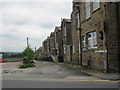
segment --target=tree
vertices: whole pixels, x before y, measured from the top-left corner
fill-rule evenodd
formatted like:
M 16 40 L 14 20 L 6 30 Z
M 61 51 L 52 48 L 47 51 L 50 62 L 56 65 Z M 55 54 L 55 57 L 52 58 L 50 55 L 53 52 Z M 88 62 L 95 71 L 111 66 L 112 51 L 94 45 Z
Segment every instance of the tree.
M 35 65 L 34 65 L 32 60 L 35 58 L 35 52 L 31 49 L 33 48 L 27 47 L 23 52 L 24 57 L 23 60 L 23 64 L 18 67 L 21 68 L 26 68 L 31 67 L 35 67 Z
M 23 55 L 27 57 L 29 61 L 33 60 L 35 56 L 35 52 L 31 49 L 33 48 L 28 47 L 23 51 Z

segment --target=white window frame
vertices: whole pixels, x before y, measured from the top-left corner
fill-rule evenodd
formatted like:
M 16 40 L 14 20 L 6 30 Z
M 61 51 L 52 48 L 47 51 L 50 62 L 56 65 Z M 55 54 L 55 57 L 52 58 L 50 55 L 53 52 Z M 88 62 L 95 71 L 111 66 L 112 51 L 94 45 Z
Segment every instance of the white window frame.
M 100 8 L 100 1 L 98 0 L 93 0 L 93 11 L 98 10 L 96 9 Z
M 86 14 L 86 19 L 90 18 L 91 14 L 90 13 L 90 0 L 86 0 L 85 4 Z
M 98 48 L 97 47 L 97 36 L 96 32 L 97 31 L 93 32 L 93 41 L 94 47 Z
M 88 49 L 95 48 L 97 48 L 97 40 L 96 31 L 88 33 L 88 38 L 87 36 L 88 44 Z M 90 38 L 89 36 L 90 34 Z
M 82 36 L 82 48 L 85 49 L 86 45 L 86 37 L 85 36 L 86 35 Z
M 78 11 L 77 15 L 77 19 L 76 17 L 77 21 L 77 28 L 80 28 L 80 16 L 79 18 L 80 14 Z
M 66 26 L 64 22 L 64 36 L 66 36 Z

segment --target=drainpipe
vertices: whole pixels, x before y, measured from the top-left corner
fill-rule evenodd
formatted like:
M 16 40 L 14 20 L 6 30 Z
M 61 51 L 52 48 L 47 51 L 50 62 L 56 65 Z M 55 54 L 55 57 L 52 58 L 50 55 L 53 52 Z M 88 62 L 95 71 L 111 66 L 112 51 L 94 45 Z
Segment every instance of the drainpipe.
M 79 49 L 80 47 L 80 66 L 82 66 L 82 44 L 81 31 L 82 31 L 81 24 L 80 11 L 80 6 L 78 6 L 79 18 L 80 25 L 79 30 L 79 31 L 80 43 L 79 41 L 80 45 Z
M 117 15 L 118 25 L 118 29 L 117 30 L 118 34 L 120 33 L 120 7 L 119 9 L 120 5 L 119 7 L 120 3 L 120 0 L 118 3 L 117 1 Z M 118 52 L 118 70 L 119 70 L 118 73 L 120 73 L 120 67 L 119 69 L 120 62 L 120 50 L 119 52 L 120 44 L 120 39 L 118 38 L 120 38 L 119 34 L 117 37 L 118 39 L 118 50 L 117 48 Z
M 106 7 L 104 5 L 105 14 L 104 12 L 105 21 L 104 18 L 102 19 L 103 27 L 103 36 L 104 34 L 103 43 L 103 48 L 104 52 L 103 53 L 103 57 L 104 61 L 103 62 L 104 68 L 104 72 L 107 73 L 108 71 L 108 43 L 106 39 L 105 26 L 104 28 L 106 19 L 107 6 L 107 3 L 105 3 Z
M 82 38 L 81 33 L 82 33 L 81 30 L 82 32 L 81 24 L 80 11 L 80 5 L 78 9 L 79 11 L 79 17 L 80 25 L 79 29 L 80 41 L 80 64 L 82 67 L 82 39 L 81 36 Z
M 82 31 L 81 24 L 80 12 L 80 8 L 79 4 L 74 4 L 78 7 L 79 17 L 80 24 L 79 29 L 79 35 L 80 41 L 79 39 L 80 43 L 79 41 L 80 47 L 79 46 L 80 50 L 80 59 L 78 59 L 78 64 L 80 61 L 80 66 L 82 66 L 82 45 L 81 32 Z M 78 3 L 79 3 L 79 2 L 78 1 Z

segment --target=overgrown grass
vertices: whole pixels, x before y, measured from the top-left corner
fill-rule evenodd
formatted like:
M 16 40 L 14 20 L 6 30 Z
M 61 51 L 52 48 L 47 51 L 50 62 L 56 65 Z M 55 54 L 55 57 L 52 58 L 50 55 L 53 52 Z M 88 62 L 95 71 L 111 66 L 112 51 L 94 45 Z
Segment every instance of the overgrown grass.
M 31 63 L 29 64 L 23 64 L 18 67 L 22 69 L 23 68 L 35 67 L 37 66 Z

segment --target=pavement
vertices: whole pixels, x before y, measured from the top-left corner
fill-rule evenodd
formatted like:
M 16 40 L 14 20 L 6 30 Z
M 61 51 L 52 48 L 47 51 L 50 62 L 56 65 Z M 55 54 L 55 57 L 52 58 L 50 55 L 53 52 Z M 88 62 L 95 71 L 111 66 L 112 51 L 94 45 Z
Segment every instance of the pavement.
M 102 80 L 100 79 L 95 77 L 89 76 L 86 74 L 82 73 L 76 69 L 74 70 L 75 69 L 71 69 L 64 67 L 63 67 L 53 62 L 46 62 L 38 61 L 40 62 L 36 62 L 36 67 L 28 68 L 24 69 L 20 69 L 18 68 L 21 63 L 20 62 L 8 63 L 3 63 L 2 68 L 2 78 L 5 80 L 20 80 L 22 79 L 27 80 L 25 79 L 30 80 L 51 80 L 49 81 L 53 80 L 51 81 L 58 80 L 58 81 L 65 80 L 75 81 L 78 80 Z
M 38 61 L 35 63 L 36 67 L 32 67 L 24 69 L 20 69 L 18 68 L 21 63 L 22 62 L 20 62 L 2 63 L 2 87 L 5 88 L 29 88 L 62 88 L 98 88 L 118 88 L 118 81 L 109 80 L 99 79 L 101 78 L 102 74 L 105 78 L 105 76 L 101 73 L 96 70 L 94 70 L 83 68 L 80 67 L 80 66 L 63 63 L 50 62 L 46 62 Z M 94 75 L 100 76 L 100 78 L 99 78 Z M 109 77 L 110 79 L 112 78 L 110 77 Z M 93 77 L 92 75 L 93 73 Z M 110 75 L 109 73 L 108 75 Z
M 105 80 L 114 80 L 112 81 L 120 80 L 118 74 L 119 73 L 104 73 L 101 71 L 93 69 L 80 67 L 79 65 L 74 65 L 67 63 L 58 63 L 42 62 L 36 62 L 37 67 L 30 68 L 24 69 L 19 69 L 18 66 L 22 63 L 17 63 L 11 62 L 13 63 L 4 63 L 2 66 L 2 73 L 4 76 L 5 77 L 9 77 L 10 75 L 10 79 L 13 74 L 18 78 L 19 75 L 20 78 L 23 77 L 25 78 L 25 76 L 30 78 L 34 76 L 35 79 L 42 78 L 54 78 L 58 79 L 60 78 L 67 79 L 71 79 L 78 80 L 76 79 L 83 80 L 96 80 L 100 79 Z M 23 75 L 24 73 L 24 77 Z M 14 76 L 13 78 L 15 78 Z
M 80 71 L 89 75 L 94 76 L 101 79 L 108 80 L 120 80 L 119 75 L 118 73 L 105 73 L 101 71 L 88 69 L 83 69 Z
M 105 80 L 111 80 L 115 81 L 118 80 L 119 82 L 120 78 L 119 73 L 106 73 L 102 71 L 94 69 L 83 67 L 78 66 L 80 65 L 73 65 L 69 63 L 61 63 L 60 65 L 64 66 L 71 69 L 78 70 L 83 73 L 88 75 L 91 76 Z M 63 64 L 67 64 L 68 65 L 63 65 Z

